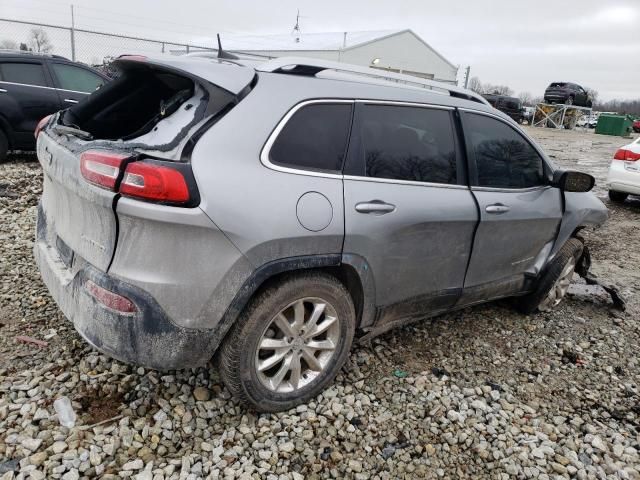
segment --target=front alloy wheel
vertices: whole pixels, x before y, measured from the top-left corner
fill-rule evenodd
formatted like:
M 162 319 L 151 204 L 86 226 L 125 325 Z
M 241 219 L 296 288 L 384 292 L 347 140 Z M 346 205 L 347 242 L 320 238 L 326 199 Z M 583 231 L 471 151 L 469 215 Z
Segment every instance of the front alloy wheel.
M 547 295 L 539 305 L 538 309 L 544 312 L 549 311 L 560 303 L 567 293 L 569 287 L 575 270 L 576 262 L 575 258 L 571 257 L 563 269 L 561 273 L 549 291 Z

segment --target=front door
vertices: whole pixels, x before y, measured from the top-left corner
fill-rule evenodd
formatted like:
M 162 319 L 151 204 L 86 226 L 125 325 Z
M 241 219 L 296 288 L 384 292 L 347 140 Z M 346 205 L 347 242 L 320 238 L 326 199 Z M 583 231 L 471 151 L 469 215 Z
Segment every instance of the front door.
M 374 278 L 376 307 L 383 307 L 385 321 L 444 310 L 452 306 L 460 295 L 477 219 L 477 209 L 465 179 L 461 153 L 454 134 L 452 109 L 370 102 L 357 102 L 347 163 L 344 170 L 345 230 L 344 254 L 363 257 Z
M 465 292 L 461 302 L 466 304 L 505 296 L 522 291 L 527 275 L 537 275 L 552 248 L 562 217 L 562 202 L 560 189 L 549 186 L 549 168 L 536 148 L 513 126 L 506 121 L 485 114 L 462 112 L 462 119 L 470 166 L 471 189 L 478 203 L 481 219 L 475 238 L 472 255 L 465 281 Z

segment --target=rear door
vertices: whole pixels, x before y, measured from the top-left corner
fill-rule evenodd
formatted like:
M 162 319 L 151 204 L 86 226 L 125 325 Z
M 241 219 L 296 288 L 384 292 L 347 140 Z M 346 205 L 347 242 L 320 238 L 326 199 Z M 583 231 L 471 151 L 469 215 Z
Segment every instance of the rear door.
M 362 256 L 370 268 L 375 284 L 375 305 L 385 308 L 387 320 L 418 315 L 428 311 L 441 311 L 453 305 L 460 294 L 471 249 L 474 229 L 477 221 L 477 207 L 466 184 L 461 152 L 454 131 L 453 109 L 407 104 L 359 102 L 356 109 L 347 164 L 344 171 L 345 223 L 344 255 Z
M 88 68 L 58 61 L 50 60 L 48 63 L 55 86 L 58 91 L 60 99 L 64 109 L 82 100 L 88 94 L 100 88 L 105 82 L 103 78 Z
M 52 86 L 51 80 L 40 59 L 12 59 L 0 59 L 0 114 L 10 126 L 14 133 L 13 144 L 14 148 L 33 148 L 34 142 L 33 133 L 39 120 L 46 116 L 59 110 L 61 106 L 56 91 Z
M 465 281 L 465 293 L 462 302 L 471 303 L 509 295 L 522 291 L 527 274 L 537 274 L 553 245 L 562 217 L 561 191 L 549 185 L 549 170 L 540 154 L 532 144 L 510 123 L 495 116 L 478 112 L 463 112 L 462 117 L 470 169 L 471 189 L 478 203 L 481 219 L 475 237 L 472 255 Z

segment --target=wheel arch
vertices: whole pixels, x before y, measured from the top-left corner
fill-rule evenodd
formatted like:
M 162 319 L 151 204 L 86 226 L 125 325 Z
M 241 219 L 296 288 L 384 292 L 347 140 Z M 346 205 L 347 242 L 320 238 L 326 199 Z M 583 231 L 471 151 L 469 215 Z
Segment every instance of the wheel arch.
M 324 272 L 334 277 L 343 284 L 350 294 L 356 311 L 356 328 L 371 326 L 375 318 L 375 292 L 372 275 L 369 266 L 363 258 L 355 255 L 344 256 L 340 254 L 323 254 L 317 255 L 290 257 L 269 262 L 255 270 L 245 282 L 236 295 L 220 321 L 215 328 L 219 346 L 250 301 L 254 298 L 263 290 L 274 283 L 292 275 L 298 275 L 312 271 L 319 271 Z

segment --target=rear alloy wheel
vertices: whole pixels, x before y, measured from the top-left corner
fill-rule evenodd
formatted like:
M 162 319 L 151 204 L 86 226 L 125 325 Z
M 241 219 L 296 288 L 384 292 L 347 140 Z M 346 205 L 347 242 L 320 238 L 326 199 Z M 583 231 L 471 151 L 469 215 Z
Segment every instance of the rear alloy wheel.
M 257 411 L 272 412 L 287 410 L 316 396 L 333 380 L 346 360 L 350 349 L 355 329 L 355 313 L 350 295 L 343 285 L 334 277 L 321 273 L 306 273 L 285 280 L 262 291 L 251 303 L 232 328 L 220 349 L 218 360 L 222 379 L 234 396 L 247 406 Z
M 518 297 L 514 299 L 515 305 L 522 313 L 530 314 L 536 311 L 549 311 L 561 303 L 567 292 L 574 274 L 577 263 L 581 256 L 583 251 L 583 245 L 581 241 L 576 238 L 570 238 L 558 252 L 555 257 L 549 264 L 541 275 L 534 287 L 534 291 L 522 297 Z
M 628 195 L 627 193 L 617 191 L 613 190 L 609 190 L 608 194 L 609 198 L 612 202 L 618 203 L 622 203 L 627 199 Z
M 292 303 L 280 311 L 272 320 L 263 333 L 255 352 L 255 366 L 259 379 L 265 387 L 274 392 L 292 392 L 302 388 L 311 382 L 326 369 L 335 353 L 340 334 L 340 320 L 333 306 L 321 298 L 302 298 Z
M 7 157 L 8 149 L 8 140 L 6 136 L 2 130 L 0 130 L 0 163 L 5 161 Z

